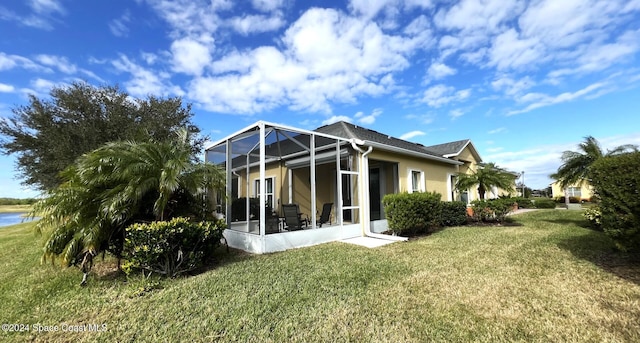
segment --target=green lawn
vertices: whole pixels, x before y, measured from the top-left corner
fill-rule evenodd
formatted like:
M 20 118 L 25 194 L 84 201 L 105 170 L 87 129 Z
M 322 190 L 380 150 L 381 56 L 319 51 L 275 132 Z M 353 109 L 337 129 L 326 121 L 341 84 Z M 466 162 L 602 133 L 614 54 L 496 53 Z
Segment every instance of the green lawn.
M 166 341 L 239 341 L 260 342 L 355 341 L 359 342 L 494 341 L 601 341 L 640 342 L 640 264 L 613 252 L 613 245 L 600 233 L 585 228 L 579 211 L 543 210 L 514 217 L 520 226 L 448 228 L 430 236 L 373 249 L 337 243 L 260 256 L 221 251 L 219 264 L 209 271 L 192 277 L 159 281 L 129 280 L 113 273 L 113 261 L 98 264 L 87 288 L 78 287 L 82 274 L 75 268 L 61 270 L 57 267 L 39 264 L 40 242 L 31 231 L 31 223 L 0 229 L 0 297 L 4 323 L 52 325 L 106 324 L 106 331 L 98 333 L 41 332 L 1 333 L 0 341 Z

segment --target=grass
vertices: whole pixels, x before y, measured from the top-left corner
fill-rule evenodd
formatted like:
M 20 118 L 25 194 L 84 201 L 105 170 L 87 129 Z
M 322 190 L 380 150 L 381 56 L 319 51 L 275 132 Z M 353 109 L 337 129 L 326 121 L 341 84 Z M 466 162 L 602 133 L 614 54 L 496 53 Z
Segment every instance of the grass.
M 80 342 L 103 341 L 245 341 L 249 342 L 364 341 L 393 342 L 456 341 L 492 342 L 497 341 L 640 341 L 640 266 L 628 257 L 615 253 L 612 245 L 602 233 L 587 229 L 579 211 L 542 210 L 513 217 L 521 226 L 448 228 L 426 237 L 373 249 L 337 243 L 260 256 L 221 250 L 218 263 L 211 270 L 192 277 L 169 280 L 135 278 L 129 279 L 114 273 L 113 260 L 98 264 L 87 288 L 78 287 L 82 273 L 73 268 L 65 269 L 39 264 L 40 243 L 30 230 L 31 223 L 0 229 L 0 301 L 3 305 L 3 322 L 49 325 L 106 324 L 105 332 L 46 332 L 0 333 L 0 341 L 59 341 Z
M 0 213 L 10 213 L 23 212 L 27 212 L 31 211 L 32 207 L 32 205 L 0 205 Z

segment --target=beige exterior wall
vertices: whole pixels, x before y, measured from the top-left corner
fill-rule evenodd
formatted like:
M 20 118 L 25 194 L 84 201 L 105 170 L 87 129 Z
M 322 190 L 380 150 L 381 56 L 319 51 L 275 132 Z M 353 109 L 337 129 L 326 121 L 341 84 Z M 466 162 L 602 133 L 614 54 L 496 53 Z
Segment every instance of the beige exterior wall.
M 282 163 L 277 162 L 266 165 L 265 170 L 265 174 L 266 178 L 275 178 L 274 187 L 274 211 L 281 213 L 281 204 L 295 203 L 299 205 L 302 213 L 311 216 L 311 200 L 310 167 L 304 167 L 292 169 L 292 195 L 293 199 L 289 199 L 289 169 Z M 321 213 L 323 204 L 326 203 L 335 203 L 336 185 L 336 172 L 335 163 L 316 165 L 316 200 L 317 214 Z M 237 172 L 240 176 L 239 178 L 238 197 L 257 197 L 257 193 L 255 190 L 255 182 L 259 177 L 259 167 L 251 167 L 249 175 L 249 187 L 247 190 L 247 184 L 246 171 L 244 170 Z M 335 215 L 335 204 L 331 215 Z
M 374 150 L 369 156 L 370 159 L 398 163 L 398 179 L 399 192 L 411 192 L 411 176 L 410 171 L 418 171 L 422 173 L 424 185 L 423 190 L 429 192 L 434 191 L 441 194 L 443 200 L 447 200 L 447 195 L 450 190 L 448 184 L 449 175 L 454 174 L 458 172 L 458 166 L 420 158 L 405 155 L 401 155 L 397 153 L 378 150 Z
M 469 172 L 477 168 L 477 161 L 473 158 L 473 154 L 467 148 L 457 157 L 466 163 L 461 166 L 375 149 L 368 156 L 370 163 L 370 167 L 380 167 L 383 171 L 383 182 L 385 186 L 381 195 L 393 193 L 397 182 L 398 192 L 411 192 L 411 171 L 420 171 L 423 178 L 423 190 L 430 192 L 434 191 L 442 195 L 442 200 L 448 201 L 454 186 L 451 182 L 451 177 L 459 172 Z M 281 214 L 281 204 L 295 203 L 299 205 L 301 212 L 311 217 L 311 198 L 310 167 L 292 168 L 292 199 L 289 198 L 289 170 L 283 162 L 275 162 L 267 165 L 265 169 L 266 178 L 275 178 L 274 189 L 274 210 Z M 336 188 L 336 167 L 335 163 L 316 165 L 316 215 L 321 214 L 323 203 L 334 203 L 331 216 L 336 219 L 336 198 L 341 193 Z M 247 190 L 247 179 L 245 170 L 238 171 L 239 177 L 238 193 L 239 197 L 256 197 L 255 182 L 259 177 L 259 167 L 252 167 L 249 174 L 249 186 Z M 358 195 L 357 190 L 359 178 L 354 178 L 352 199 L 354 205 L 358 203 Z M 471 200 L 478 199 L 477 188 L 469 190 Z M 394 166 L 397 166 L 397 181 L 394 179 Z M 359 214 L 354 212 L 354 219 L 357 220 Z M 354 171 L 358 163 L 353 161 Z
M 581 184 L 575 184 L 570 187 L 579 187 L 581 192 L 580 198 L 585 200 L 589 200 L 594 195 L 593 187 L 586 181 Z M 552 189 L 552 195 L 554 198 L 566 196 L 565 195 L 564 189 L 562 189 L 557 181 L 551 185 Z

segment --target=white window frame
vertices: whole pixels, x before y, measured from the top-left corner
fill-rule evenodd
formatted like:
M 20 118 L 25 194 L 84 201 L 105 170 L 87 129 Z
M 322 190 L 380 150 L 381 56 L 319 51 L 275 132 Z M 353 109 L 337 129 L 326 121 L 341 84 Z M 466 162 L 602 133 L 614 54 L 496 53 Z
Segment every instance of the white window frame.
M 581 187 L 567 187 L 567 196 L 572 197 L 581 197 L 582 195 L 582 191 Z M 576 193 L 579 193 L 577 196 Z
M 424 192 L 426 191 L 425 180 L 425 175 L 424 171 L 417 169 L 409 169 L 408 172 L 408 191 L 409 193 L 418 192 Z M 413 175 L 414 177 L 414 173 L 419 173 L 419 182 L 418 189 L 415 189 L 414 180 Z
M 276 200 L 276 176 L 266 176 L 265 179 L 265 190 L 268 189 L 267 185 L 270 179 L 272 186 L 272 191 L 265 194 L 268 202 L 271 196 L 271 208 L 273 211 L 277 210 L 276 205 L 277 207 Z M 256 178 L 254 181 L 253 193 L 254 197 L 258 198 L 260 197 L 259 190 L 260 190 L 259 183 L 260 179 Z

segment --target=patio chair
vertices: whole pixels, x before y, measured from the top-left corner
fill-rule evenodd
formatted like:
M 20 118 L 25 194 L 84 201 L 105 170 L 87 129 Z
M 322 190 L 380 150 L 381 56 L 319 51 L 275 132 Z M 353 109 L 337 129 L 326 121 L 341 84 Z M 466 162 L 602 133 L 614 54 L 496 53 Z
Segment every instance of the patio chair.
M 331 212 L 333 204 L 334 203 L 325 203 L 323 206 L 322 212 L 318 223 L 321 228 L 324 223 L 329 223 L 330 226 L 331 224 Z
M 302 214 L 299 212 L 299 208 L 297 204 L 283 204 L 282 207 L 284 215 L 285 224 L 288 230 L 296 230 L 306 228 L 309 224 L 308 218 L 302 218 Z

